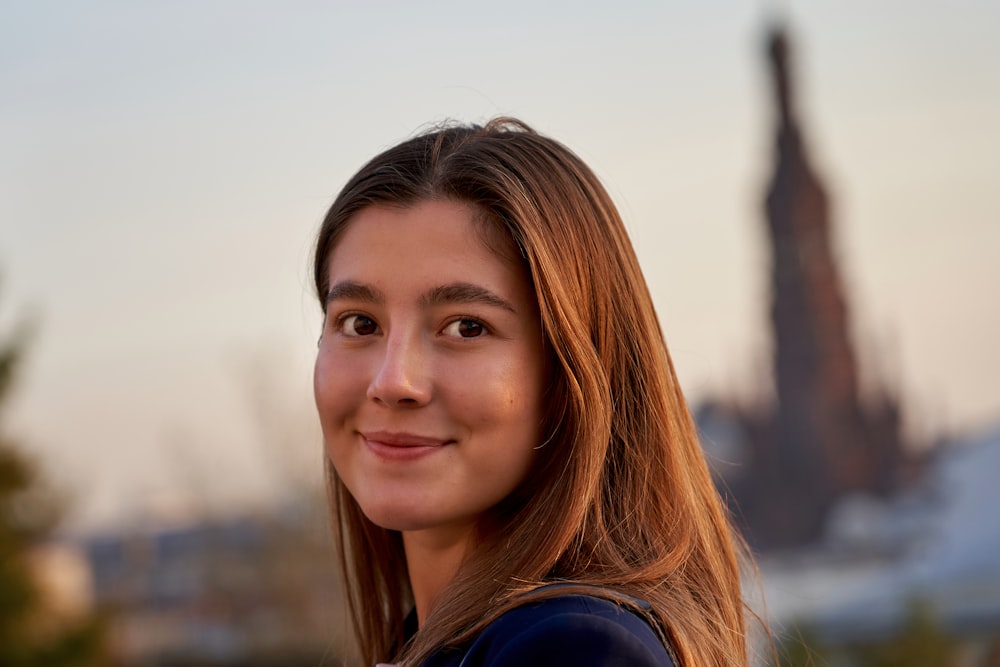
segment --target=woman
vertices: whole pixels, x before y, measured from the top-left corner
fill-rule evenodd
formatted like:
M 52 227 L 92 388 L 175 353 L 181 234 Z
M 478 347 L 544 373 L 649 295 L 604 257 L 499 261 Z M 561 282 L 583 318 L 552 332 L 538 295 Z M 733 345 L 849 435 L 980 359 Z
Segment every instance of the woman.
M 621 219 L 593 172 L 568 149 L 513 119 L 497 119 L 484 126 L 449 126 L 415 137 L 377 156 L 350 180 L 329 210 L 318 235 L 314 279 L 326 317 L 315 368 L 315 394 L 324 437 L 330 489 L 351 608 L 365 664 L 393 660 L 405 665 L 746 665 L 744 625 L 735 539 L 705 464 L 643 277 Z

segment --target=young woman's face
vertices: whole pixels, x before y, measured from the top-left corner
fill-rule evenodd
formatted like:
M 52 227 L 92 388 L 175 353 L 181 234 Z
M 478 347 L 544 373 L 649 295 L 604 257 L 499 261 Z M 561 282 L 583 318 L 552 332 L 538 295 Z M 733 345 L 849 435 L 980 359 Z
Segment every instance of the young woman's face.
M 404 208 L 371 206 L 354 215 L 330 255 L 325 325 L 315 367 L 314 388 L 327 454 L 350 493 L 370 520 L 387 529 L 468 531 L 478 516 L 508 496 L 526 476 L 540 442 L 545 371 L 545 349 L 536 299 L 522 267 L 488 248 L 470 207 L 459 202 L 435 200 Z

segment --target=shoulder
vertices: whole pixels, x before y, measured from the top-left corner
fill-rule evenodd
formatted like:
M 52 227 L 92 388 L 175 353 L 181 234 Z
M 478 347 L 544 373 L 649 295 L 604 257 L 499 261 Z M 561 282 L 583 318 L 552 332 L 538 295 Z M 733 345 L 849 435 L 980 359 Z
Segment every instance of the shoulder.
M 505 667 L 509 666 L 524 667 L 675 667 L 673 662 L 654 631 L 645 620 L 608 600 L 584 595 L 566 595 L 526 604 L 509 611 L 488 626 L 466 651 L 437 656 L 425 664 L 436 667 Z

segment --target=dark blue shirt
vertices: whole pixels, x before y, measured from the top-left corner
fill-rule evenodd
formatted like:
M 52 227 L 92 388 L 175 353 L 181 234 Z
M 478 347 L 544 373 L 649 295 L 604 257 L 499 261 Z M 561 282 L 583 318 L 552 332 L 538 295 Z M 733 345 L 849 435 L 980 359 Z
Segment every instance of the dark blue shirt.
M 529 603 L 511 610 L 487 626 L 479 636 L 463 650 L 441 651 L 423 663 L 423 667 L 677 667 L 655 632 L 645 619 L 618 605 L 602 598 L 580 595 L 566 595 Z

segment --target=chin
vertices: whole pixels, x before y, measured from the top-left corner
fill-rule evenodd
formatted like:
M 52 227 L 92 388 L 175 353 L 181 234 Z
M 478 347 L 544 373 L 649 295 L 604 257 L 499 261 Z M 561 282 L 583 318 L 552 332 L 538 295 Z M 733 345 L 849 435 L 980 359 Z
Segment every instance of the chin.
M 386 530 L 405 531 L 418 530 L 427 526 L 427 520 L 414 515 L 412 506 L 408 508 L 388 507 L 368 507 L 362 506 L 361 508 L 366 518 L 374 524 Z

